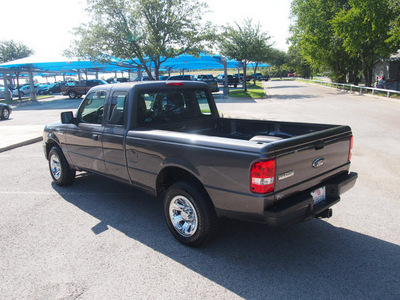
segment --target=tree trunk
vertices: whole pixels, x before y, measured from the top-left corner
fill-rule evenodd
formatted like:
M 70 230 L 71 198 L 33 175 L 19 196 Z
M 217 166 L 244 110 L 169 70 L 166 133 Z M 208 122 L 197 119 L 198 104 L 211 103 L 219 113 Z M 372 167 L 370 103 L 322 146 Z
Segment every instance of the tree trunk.
M 363 73 L 366 87 L 370 87 L 372 82 L 372 80 L 373 64 L 369 64 L 365 58 L 365 57 L 362 52 L 361 55 L 361 56 L 363 71 Z
M 246 75 L 247 63 L 246 61 L 243 65 L 243 79 L 244 91 L 247 92 L 247 86 Z

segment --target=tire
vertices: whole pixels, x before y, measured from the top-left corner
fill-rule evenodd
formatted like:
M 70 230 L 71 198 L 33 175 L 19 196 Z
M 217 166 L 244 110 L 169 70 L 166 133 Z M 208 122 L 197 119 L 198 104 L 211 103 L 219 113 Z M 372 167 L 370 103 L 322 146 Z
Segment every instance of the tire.
M 7 107 L 3 107 L 1 111 L 1 113 L 0 118 L 5 120 L 9 119 L 10 112 L 8 108 Z
M 70 99 L 74 99 L 78 96 L 77 95 L 75 91 L 70 91 L 68 94 L 68 95 Z
M 76 170 L 72 169 L 69 165 L 64 155 L 59 147 L 53 147 L 50 151 L 48 155 L 49 167 L 50 173 L 55 183 L 60 186 L 66 186 L 72 184 L 75 178 Z
M 217 233 L 218 222 L 214 207 L 205 191 L 193 183 L 181 181 L 173 184 L 168 188 L 164 198 L 164 213 L 168 227 L 176 239 L 187 246 L 195 247 L 205 244 L 213 239 Z

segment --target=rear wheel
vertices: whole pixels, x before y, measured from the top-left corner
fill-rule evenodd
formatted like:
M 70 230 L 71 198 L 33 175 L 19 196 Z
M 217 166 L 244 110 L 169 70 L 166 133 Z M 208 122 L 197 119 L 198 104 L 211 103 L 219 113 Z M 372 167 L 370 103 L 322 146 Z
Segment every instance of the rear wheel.
M 52 178 L 55 183 L 60 186 L 64 186 L 72 184 L 75 177 L 76 171 L 70 167 L 64 155 L 61 150 L 57 147 L 53 147 L 50 151 L 48 155 L 49 167 Z
M 77 97 L 77 93 L 74 91 L 70 91 L 68 94 L 69 98 L 74 99 Z
M 217 232 L 217 217 L 211 201 L 205 191 L 193 183 L 182 181 L 175 183 L 168 188 L 164 200 L 164 213 L 169 228 L 173 235 L 182 243 L 189 246 L 199 246 L 208 242 L 214 238 Z
M 0 114 L 1 119 L 9 119 L 10 112 L 8 108 L 7 107 L 3 107 L 1 111 L 1 116 Z

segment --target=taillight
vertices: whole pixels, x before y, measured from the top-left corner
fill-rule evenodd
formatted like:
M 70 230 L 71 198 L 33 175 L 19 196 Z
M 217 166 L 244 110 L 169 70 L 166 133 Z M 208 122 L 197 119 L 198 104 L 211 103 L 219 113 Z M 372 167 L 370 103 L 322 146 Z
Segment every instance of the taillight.
M 166 85 L 169 86 L 183 86 L 184 85 L 183 82 L 167 82 Z
M 252 192 L 257 193 L 263 194 L 273 192 L 275 187 L 275 183 L 276 165 L 275 159 L 271 160 L 255 162 L 251 167 L 250 174 L 250 186 Z
M 351 161 L 352 156 L 353 144 L 353 136 L 351 136 L 349 150 L 348 161 Z

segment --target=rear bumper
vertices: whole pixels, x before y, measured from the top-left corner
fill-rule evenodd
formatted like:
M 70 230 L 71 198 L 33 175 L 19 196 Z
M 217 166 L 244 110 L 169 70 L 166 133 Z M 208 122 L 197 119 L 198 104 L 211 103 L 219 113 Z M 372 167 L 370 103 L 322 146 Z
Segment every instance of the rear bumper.
M 341 175 L 325 182 L 318 186 L 312 188 L 303 192 L 287 198 L 279 202 L 272 209 L 267 209 L 264 213 L 264 220 L 269 226 L 276 227 L 287 226 L 294 223 L 302 222 L 315 217 L 322 212 L 328 209 L 332 206 L 340 201 L 340 195 L 352 188 L 355 184 L 358 174 L 353 172 Z M 321 186 L 326 186 L 326 200 L 323 201 L 315 205 L 310 192 Z

